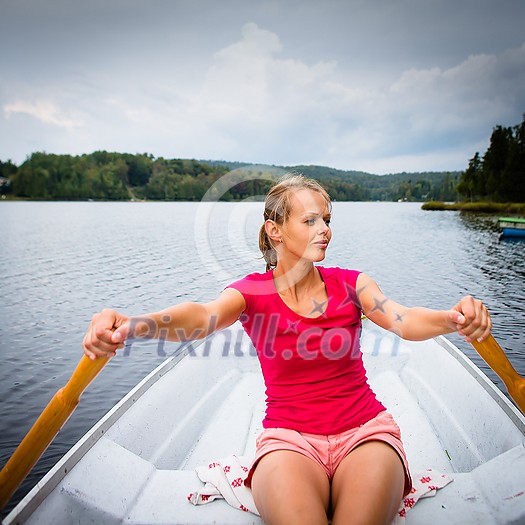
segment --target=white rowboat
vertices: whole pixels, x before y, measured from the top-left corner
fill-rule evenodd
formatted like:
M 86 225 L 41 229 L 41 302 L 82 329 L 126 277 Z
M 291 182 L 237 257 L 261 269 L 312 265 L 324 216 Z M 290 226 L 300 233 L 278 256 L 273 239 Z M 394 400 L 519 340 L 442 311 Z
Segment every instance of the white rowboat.
M 4 524 L 118 524 L 261 524 L 259 516 L 235 509 L 222 500 L 199 506 L 188 503 L 188 494 L 202 485 L 195 472 L 196 467 L 230 455 L 252 456 L 263 417 L 265 396 L 259 364 L 251 343 L 238 323 L 204 341 L 185 348 L 162 364 L 140 383 L 74 446 L 5 519 Z M 444 337 L 422 342 L 405 342 L 364 320 L 362 346 L 370 385 L 397 420 L 401 429 L 411 470 L 433 469 L 452 476 L 455 480 L 430 498 L 419 501 L 406 517 L 406 524 L 525 524 L 525 418 L 477 367 Z

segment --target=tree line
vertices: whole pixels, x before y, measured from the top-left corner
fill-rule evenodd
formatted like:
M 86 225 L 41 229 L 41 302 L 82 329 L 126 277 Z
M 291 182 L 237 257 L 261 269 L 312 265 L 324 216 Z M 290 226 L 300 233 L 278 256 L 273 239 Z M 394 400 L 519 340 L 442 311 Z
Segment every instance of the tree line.
M 456 201 L 462 198 L 470 201 L 509 202 L 525 202 L 525 114 L 522 123 L 512 127 L 496 126 L 493 130 L 488 149 L 482 157 L 477 151 L 464 172 L 446 172 L 398 173 L 381 176 L 359 171 L 339 170 L 322 166 L 296 166 L 292 167 L 260 166 L 234 162 L 207 160 L 154 158 L 150 153 L 135 154 L 100 151 L 76 156 L 51 154 L 40 152 L 33 153 L 19 167 L 10 161 L 0 163 L 0 194 L 17 198 L 51 200 L 201 200 L 212 186 L 227 173 L 233 170 L 238 176 L 238 183 L 216 196 L 222 200 L 238 200 L 263 195 L 279 175 L 287 171 L 297 172 L 320 181 L 334 200 L 349 201 Z
M 9 179 L 9 190 L 13 196 L 21 198 L 55 200 L 129 200 L 133 198 L 159 200 L 190 200 L 202 197 L 210 183 L 223 174 L 225 170 L 221 168 L 215 168 L 190 160 L 175 160 L 155 159 L 149 154 L 128 154 L 98 151 L 78 156 L 49 154 L 40 152 L 32 154 L 21 166 L 13 168 L 12 163 L 0 163 L 0 175 Z
M 321 166 L 301 166 L 287 167 L 248 165 L 237 162 L 155 158 L 148 153 L 136 154 L 98 151 L 76 156 L 52 154 L 41 152 L 32 153 L 19 167 L 9 161 L 0 163 L 0 192 L 15 198 L 45 200 L 201 200 L 212 186 L 227 173 L 233 170 L 237 174 L 238 182 L 216 196 L 222 200 L 242 200 L 250 197 L 263 195 L 280 175 L 288 171 L 300 173 L 320 181 L 334 200 L 347 201 L 364 201 L 369 200 L 396 201 L 455 200 L 458 196 L 456 189 L 460 173 L 456 172 L 399 173 L 381 176 L 363 172 L 338 170 Z
M 461 175 L 457 188 L 459 193 L 469 201 L 514 202 L 525 202 L 525 113 L 521 124 L 510 127 L 496 126 L 491 135 L 488 149 L 482 157 L 478 152 L 469 160 L 468 167 Z

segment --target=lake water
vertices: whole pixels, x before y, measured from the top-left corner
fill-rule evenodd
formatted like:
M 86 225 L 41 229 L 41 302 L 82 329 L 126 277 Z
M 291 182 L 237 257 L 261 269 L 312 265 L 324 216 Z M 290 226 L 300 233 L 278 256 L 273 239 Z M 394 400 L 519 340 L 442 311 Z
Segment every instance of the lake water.
M 186 300 L 206 301 L 216 296 L 226 284 L 252 271 L 265 271 L 257 247 L 257 233 L 262 220 L 262 204 L 254 202 L 232 203 L 184 203 L 0 202 L 0 220 L 0 466 L 4 464 L 54 393 L 66 383 L 82 354 L 81 341 L 93 313 L 108 306 L 132 315 L 155 310 Z M 387 295 L 404 304 L 449 309 L 466 293 L 483 298 L 492 314 L 495 335 L 518 371 L 525 376 L 525 241 L 499 241 L 494 217 L 453 212 L 424 212 L 417 203 L 365 203 L 335 202 L 333 212 L 333 238 L 324 264 L 359 269 L 372 275 Z M 143 377 L 178 347 L 167 343 L 161 353 L 155 342 L 134 343 L 128 355 L 116 356 L 84 394 L 78 408 L 12 500 L 9 509 L 41 478 L 46 471 L 102 416 Z M 449 338 L 470 356 L 503 389 L 501 382 L 457 335 Z

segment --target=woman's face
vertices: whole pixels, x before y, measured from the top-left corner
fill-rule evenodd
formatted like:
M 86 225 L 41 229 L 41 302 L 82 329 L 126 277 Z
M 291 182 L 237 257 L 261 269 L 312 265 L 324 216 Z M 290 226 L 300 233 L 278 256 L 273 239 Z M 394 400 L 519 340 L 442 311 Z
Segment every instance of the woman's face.
M 282 240 L 280 256 L 293 256 L 294 258 L 305 259 L 312 262 L 317 262 L 324 259 L 326 250 L 331 239 L 330 218 L 330 213 L 327 202 L 321 194 L 315 191 L 307 189 L 302 189 L 292 193 L 290 215 L 284 224 L 280 227 Z

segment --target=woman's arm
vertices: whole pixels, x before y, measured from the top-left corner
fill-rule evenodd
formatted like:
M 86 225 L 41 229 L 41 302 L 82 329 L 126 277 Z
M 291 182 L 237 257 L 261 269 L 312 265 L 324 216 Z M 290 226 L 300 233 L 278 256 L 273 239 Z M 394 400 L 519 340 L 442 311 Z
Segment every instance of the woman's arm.
M 192 302 L 181 303 L 158 312 L 130 317 L 113 310 L 105 309 L 99 313 L 94 315 L 83 340 L 84 353 L 93 360 L 98 357 L 115 355 L 117 349 L 122 348 L 126 339 L 134 337 L 178 341 L 200 339 L 205 337 L 213 332 L 231 325 L 239 318 L 246 306 L 244 298 L 240 292 L 234 289 L 225 289 L 216 300 L 203 304 Z
M 489 335 L 491 327 L 490 315 L 482 302 L 469 296 L 465 297 L 450 310 L 435 310 L 419 307 L 407 307 L 395 302 L 384 295 L 377 284 L 367 274 L 360 274 L 356 284 L 357 294 L 364 314 L 375 323 L 382 327 L 395 333 L 404 339 L 415 340 L 422 340 L 456 331 L 469 342 L 476 340 L 481 341 Z

